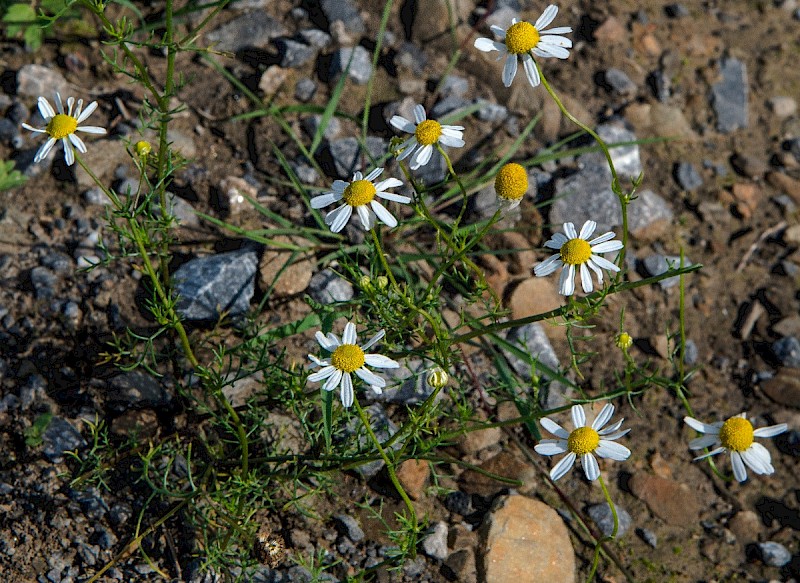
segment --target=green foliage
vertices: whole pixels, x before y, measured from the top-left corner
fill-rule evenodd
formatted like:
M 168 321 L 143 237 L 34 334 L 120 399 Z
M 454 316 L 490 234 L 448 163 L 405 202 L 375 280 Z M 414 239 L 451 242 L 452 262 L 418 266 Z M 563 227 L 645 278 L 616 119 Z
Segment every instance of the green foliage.
M 27 181 L 27 177 L 17 170 L 13 169 L 15 165 L 13 161 L 6 161 L 0 160 L 0 192 L 14 188 L 23 184 Z
M 50 423 L 53 416 L 49 411 L 38 416 L 32 425 L 24 430 L 25 444 L 29 447 L 35 447 L 41 444 L 43 435 Z
M 68 0 L 41 0 L 33 4 L 21 2 L 14 3 L 0 2 L 0 11 L 3 15 L 2 20 L 6 25 L 6 30 L 9 37 L 21 36 L 28 51 L 36 51 L 41 47 L 45 35 L 49 30 L 56 15 L 64 15 L 72 3 Z M 35 7 L 39 9 L 38 14 Z

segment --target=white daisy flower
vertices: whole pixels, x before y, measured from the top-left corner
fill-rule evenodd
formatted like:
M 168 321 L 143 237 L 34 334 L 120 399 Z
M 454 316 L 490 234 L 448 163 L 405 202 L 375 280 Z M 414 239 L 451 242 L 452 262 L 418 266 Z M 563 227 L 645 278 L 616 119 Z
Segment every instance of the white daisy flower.
M 542 418 L 540 422 L 543 428 L 559 439 L 543 439 L 534 447 L 538 454 L 549 456 L 567 453 L 550 471 L 550 478 L 555 481 L 565 475 L 572 467 L 577 457 L 580 456 L 585 475 L 591 481 L 596 480 L 600 474 L 599 465 L 594 455 L 619 461 L 624 461 L 631 455 L 631 451 L 626 447 L 614 441 L 627 434 L 631 429 L 619 431 L 624 418 L 605 429 L 603 429 L 614 413 L 614 406 L 610 403 L 605 405 L 590 426 L 586 426 L 586 417 L 582 405 L 575 405 L 570 409 L 574 428 L 572 432 L 568 432 L 557 423 L 548 418 Z
M 57 109 L 57 114 L 45 97 L 38 97 L 38 108 L 42 117 L 47 124 L 45 128 L 35 128 L 25 123 L 21 124 L 23 128 L 33 132 L 47 134 L 50 138 L 38 149 L 33 162 L 37 163 L 45 159 L 58 140 L 62 142 L 67 165 L 73 165 L 75 160 L 73 146 L 81 153 L 85 153 L 87 149 L 84 143 L 74 132 L 79 131 L 92 134 L 102 135 L 108 133 L 105 128 L 94 126 L 80 126 L 95 110 L 98 104 L 94 100 L 83 110 L 83 100 L 79 99 L 73 113 L 75 98 L 70 96 L 67 100 L 67 111 L 64 110 L 60 94 L 56 92 L 55 96 Z
M 544 30 L 554 19 L 558 11 L 556 5 L 549 5 L 533 25 L 528 22 L 512 19 L 512 25 L 506 30 L 494 25 L 490 28 L 500 42 L 485 38 L 477 38 L 474 43 L 475 48 L 484 52 L 500 51 L 499 61 L 506 54 L 506 60 L 502 77 L 503 82 L 506 87 L 510 86 L 516 74 L 518 65 L 518 56 L 522 59 L 523 66 L 530 85 L 534 88 L 540 84 L 540 76 L 532 57 L 531 53 L 538 57 L 553 57 L 565 60 L 569 55 L 568 49 L 572 47 L 572 40 L 560 35 L 572 32 L 571 27 L 559 27 L 548 30 Z
M 327 379 L 321 389 L 332 392 L 338 385 L 343 407 L 350 407 L 353 403 L 354 397 L 352 373 L 354 373 L 371 387 L 376 394 L 381 394 L 386 384 L 386 380 L 367 369 L 366 365 L 379 368 L 399 368 L 399 363 L 387 357 L 377 354 L 366 353 L 364 352 L 385 336 L 385 331 L 381 330 L 362 346 L 358 346 L 356 328 L 352 322 L 347 322 L 341 341 L 332 332 L 326 336 L 317 330 L 315 337 L 322 348 L 332 354 L 325 360 L 308 354 L 312 362 L 323 368 L 307 377 L 309 381 L 316 382 Z
M 535 276 L 545 276 L 551 274 L 559 267 L 563 266 L 559 284 L 559 293 L 566 296 L 572 295 L 575 290 L 575 281 L 576 267 L 579 267 L 583 292 L 590 293 L 594 290 L 589 268 L 595 272 L 599 286 L 603 283 L 602 269 L 618 272 L 620 268 L 598 254 L 621 250 L 623 246 L 622 241 L 612 240 L 615 234 L 611 231 L 591 240 L 587 240 L 594 232 L 597 226 L 596 222 L 589 220 L 584 223 L 578 235 L 572 222 L 564 223 L 563 227 L 566 234 L 556 233 L 543 246 L 560 251 L 534 267 Z
M 747 479 L 746 465 L 757 474 L 768 475 L 774 472 L 769 451 L 759 443 L 754 442 L 754 437 L 773 437 L 787 431 L 788 427 L 786 423 L 760 428 L 755 430 L 744 412 L 723 422 L 707 424 L 688 416 L 684 417 L 684 422 L 697 431 L 706 435 L 692 440 L 689 445 L 690 450 L 704 449 L 713 446 L 718 446 L 709 453 L 696 457 L 695 461 L 711 456 L 730 451 L 733 473 L 736 480 L 741 483 Z
M 415 123 L 399 115 L 393 116 L 390 120 L 391 125 L 400 130 L 414 135 L 401 145 L 402 150 L 397 160 L 403 160 L 416 151 L 411 160 L 410 169 L 415 170 L 427 164 L 431 157 L 436 143 L 453 147 L 463 147 L 465 143 L 463 139 L 464 126 L 443 125 L 436 121 L 427 119 L 425 109 L 417 103 L 414 108 Z
M 407 203 L 411 201 L 410 197 L 388 192 L 385 189 L 400 187 L 403 183 L 395 178 L 389 178 L 374 185 L 373 181 L 383 172 L 383 168 L 376 168 L 365 177 L 358 171 L 354 173 L 353 181 L 349 183 L 341 180 L 334 181 L 331 192 L 312 198 L 310 202 L 313 209 L 319 209 L 341 200 L 345 203 L 326 215 L 325 221 L 334 233 L 341 231 L 347 223 L 355 209 L 365 230 L 369 230 L 373 228 L 376 222 L 376 217 L 390 227 L 394 227 L 398 224 L 395 218 L 375 197 L 402 203 Z

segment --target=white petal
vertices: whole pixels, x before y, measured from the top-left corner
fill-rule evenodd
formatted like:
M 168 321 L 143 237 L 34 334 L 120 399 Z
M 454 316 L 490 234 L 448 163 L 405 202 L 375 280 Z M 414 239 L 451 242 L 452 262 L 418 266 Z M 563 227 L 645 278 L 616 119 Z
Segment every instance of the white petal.
M 56 140 L 54 138 L 50 138 L 38 149 L 34 159 L 34 163 L 37 163 L 46 158 L 49 153 L 55 144 L 56 144 Z
M 607 403 L 601 410 L 597 417 L 594 420 L 590 426 L 597 431 L 601 430 L 608 422 L 613 415 L 615 408 L 613 404 Z
M 349 220 L 352 213 L 352 207 L 346 204 L 345 204 L 327 214 L 325 221 L 330 227 L 332 232 L 337 233 L 343 229 Z
M 554 435 L 555 435 L 563 440 L 568 439 L 570 433 L 567 431 L 557 423 L 546 417 L 541 419 L 540 418 L 540 423 L 545 430 Z
M 61 139 L 64 151 L 66 163 L 69 166 L 73 165 L 75 161 L 75 156 L 73 148 L 69 140 L 66 137 Z
M 534 62 L 532 58 L 529 54 L 522 55 L 523 66 L 525 73 L 530 85 L 533 87 L 537 87 L 540 83 L 540 78 L 539 73 Z
M 575 288 L 575 266 L 573 265 L 565 264 L 564 268 L 562 272 L 559 284 L 559 290 L 562 295 L 569 296 L 573 295 Z
M 745 464 L 753 470 L 756 474 L 763 475 L 768 475 L 774 473 L 774 469 L 771 464 L 771 460 L 769 452 L 764 447 L 757 443 L 753 443 L 748 449 L 740 453 Z
M 405 204 L 411 202 L 411 198 L 407 196 L 397 194 L 388 192 L 377 191 L 376 196 L 383 199 Z
M 581 264 L 579 270 L 582 288 L 585 294 L 591 293 L 593 290 L 593 285 L 590 272 L 585 263 Z
M 405 118 L 401 116 L 395 115 L 390 120 L 390 124 L 396 128 L 402 131 L 413 134 L 415 132 L 416 128 L 415 124 Z
M 84 121 L 95 111 L 99 104 L 95 101 L 93 101 L 78 115 L 76 111 L 77 118 L 77 122 L 80 123 Z
M 414 113 L 415 119 L 417 124 L 419 124 L 427 119 L 425 110 L 422 105 L 418 104 L 414 106 Z
M 617 240 L 611 240 L 613 241 L 608 241 L 595 245 L 590 244 L 591 252 L 601 254 L 619 250 L 623 248 L 622 242 Z
M 385 330 L 381 329 L 367 342 L 361 347 L 362 351 L 365 351 L 374 345 L 378 342 L 385 337 Z
M 517 71 L 518 61 L 516 54 L 509 54 L 506 59 L 502 75 L 502 80 L 505 87 L 510 87 L 515 76 Z
M 329 366 L 330 366 L 330 364 L 329 360 L 325 359 L 321 359 L 314 355 L 309 354 L 308 357 L 315 364 L 322 367 Z
M 345 408 L 349 408 L 353 404 L 354 400 L 354 394 L 352 380 L 351 376 L 349 374 L 345 374 L 342 379 L 340 394 L 340 396 L 342 403 Z
M 329 377 L 322 387 L 323 390 L 327 391 L 331 391 L 335 389 L 342 382 L 342 378 L 344 373 L 339 369 L 335 369 L 333 374 Z
M 56 113 L 46 98 L 40 96 L 37 102 L 38 108 L 41 115 L 47 122 L 54 117 Z
M 357 333 L 355 324 L 351 322 L 347 322 L 345 326 L 344 331 L 342 335 L 342 344 L 357 345 Z
M 734 451 L 735 452 L 731 452 L 731 459 L 733 472 L 735 479 L 739 482 L 744 482 L 747 478 L 747 472 L 740 454 Z
M 375 189 L 379 192 L 387 190 L 387 189 L 399 187 L 403 185 L 403 182 L 398 179 L 394 178 L 389 178 L 374 185 Z
M 590 261 L 594 262 L 598 267 L 607 270 L 616 272 L 621 271 L 619 267 L 601 256 L 592 254 L 590 258 Z
M 495 34 L 498 39 L 503 40 L 504 40 L 506 36 L 506 32 L 505 29 L 495 25 L 491 25 L 490 30 Z
M 597 227 L 597 223 L 588 219 L 583 225 L 578 236 L 581 239 L 588 241 L 590 236 L 593 234 Z
M 364 178 L 362 173 L 360 171 L 356 171 L 355 173 L 354 171 L 353 181 L 361 180 Z
M 568 451 L 566 441 L 562 440 L 542 440 L 534 447 L 535 451 L 541 455 L 549 456 L 562 454 Z
M 604 242 L 614 238 L 616 233 L 609 231 L 589 241 L 590 246 L 594 247 L 593 246 Z
M 569 239 L 563 233 L 557 232 L 552 235 L 552 237 L 543 246 L 554 249 L 560 249 Z
M 549 5 L 544 11 L 540 17 L 535 21 L 534 27 L 539 31 L 540 31 L 547 27 L 553 21 L 557 14 L 558 10 L 557 6 L 553 5 Z
M 371 209 L 380 220 L 389 227 L 393 228 L 397 226 L 398 222 L 396 218 L 379 202 L 377 200 L 373 200 L 370 204 Z
M 372 385 L 370 387 L 373 391 L 375 393 L 380 396 L 383 392 L 382 388 L 377 386 Z
M 315 332 L 315 338 L 318 342 L 322 348 L 329 352 L 333 352 L 340 344 L 338 340 L 335 336 L 331 337 L 327 337 L 320 331 Z
M 698 450 L 707 448 L 719 442 L 719 439 L 717 435 L 704 435 L 694 439 L 689 442 L 689 450 Z
M 367 205 L 362 205 L 358 207 L 357 206 L 356 210 L 362 225 L 365 230 L 371 230 L 375 225 L 375 215 L 370 209 Z
M 448 135 L 454 137 L 463 137 L 464 126 L 446 125 L 442 123 L 441 130 L 443 135 Z
M 573 405 L 571 408 L 571 416 L 573 424 L 573 428 L 575 429 L 586 426 L 586 418 L 584 408 L 580 405 Z
M 328 378 L 335 373 L 337 369 L 334 367 L 329 365 L 312 374 L 308 376 L 308 381 L 314 382 L 318 382 Z
M 371 171 L 364 179 L 371 182 L 383 173 L 384 168 L 380 167 L 381 168 L 376 168 Z
M 323 208 L 341 199 L 341 195 L 333 192 L 330 192 L 325 194 L 321 195 L 315 197 L 310 200 L 310 206 L 314 209 L 318 209 Z
M 569 56 L 569 51 L 565 48 L 555 45 L 544 44 L 541 40 L 538 45 L 531 50 L 537 56 L 546 58 L 550 57 L 562 59 L 567 59 Z M 547 36 L 542 38 L 548 38 Z
M 56 108 L 59 113 L 64 113 L 63 104 L 60 94 L 56 91 L 55 94 Z
M 683 420 L 689 426 L 699 432 L 708 434 L 719 435 L 719 427 L 714 425 L 708 424 L 703 423 L 689 416 L 685 416 Z
M 712 456 L 717 455 L 726 451 L 726 448 L 722 447 L 719 447 L 707 453 L 700 456 L 695 457 L 693 461 L 698 461 Z
M 536 276 L 545 276 L 550 274 L 563 265 L 559 255 L 556 253 L 534 267 L 534 272 Z
M 630 428 L 625 430 L 608 433 L 602 432 L 598 432 L 603 438 L 603 439 L 611 441 L 616 440 L 628 434 L 631 430 Z
M 630 457 L 631 453 L 630 449 L 616 442 L 604 439 L 601 439 L 598 446 L 595 450 L 595 453 L 601 457 L 612 459 L 616 461 L 622 461 L 626 460 Z
M 559 461 L 550 471 L 550 476 L 553 481 L 556 481 L 565 475 L 573 466 L 576 458 L 576 454 L 570 451 L 566 456 Z
M 433 145 L 426 145 L 420 147 L 415 154 L 410 165 L 411 169 L 415 170 L 422 166 L 426 165 L 429 161 L 432 155 L 433 149 Z
M 558 35 L 565 34 L 573 32 L 572 28 L 567 26 L 558 27 L 546 30 L 539 30 L 540 35 Z
M 463 139 L 446 135 L 443 133 L 440 137 L 438 141 L 443 145 L 451 147 L 462 147 L 466 144 Z
M 474 42 L 474 47 L 479 50 L 483 52 L 489 52 L 499 50 L 497 46 L 498 43 L 490 39 L 481 37 L 482 38 L 477 38 Z
M 347 182 L 342 180 L 335 180 L 332 185 L 332 192 L 341 196 L 349 185 L 351 184 Z
M 376 354 L 365 354 L 365 363 L 370 366 L 378 368 L 399 368 L 400 364 L 392 359 L 388 357 L 382 355 Z
M 577 233 L 574 226 L 573 222 L 566 222 L 563 226 L 564 231 L 568 240 L 577 238 Z
M 586 265 L 596 274 L 598 285 L 602 285 L 603 281 L 603 273 L 599 266 L 598 266 L 590 259 Z
M 67 137 L 72 144 L 77 148 L 79 152 L 84 153 L 87 151 L 86 147 L 84 143 L 78 136 L 73 133 L 68 135 Z
M 788 430 L 788 426 L 786 423 L 761 428 L 754 430 L 754 436 L 764 438 L 773 437 L 780 434 L 785 432 Z
M 386 387 L 386 380 L 364 367 L 361 367 L 355 371 L 355 374 L 365 382 L 370 385 L 381 387 Z
M 22 127 L 27 130 L 30 131 L 38 133 L 47 133 L 46 129 L 43 129 L 35 128 L 26 123 L 21 123 Z
M 552 48 L 560 48 L 567 49 L 572 47 L 572 41 L 568 38 L 554 34 L 552 30 L 542 35 L 539 42 L 536 47 L 546 51 Z
M 97 126 L 80 126 L 75 129 L 81 132 L 98 135 L 103 135 L 107 134 L 107 129 Z
M 599 435 L 604 436 L 602 435 L 607 435 L 616 432 L 620 428 L 624 420 L 624 417 L 610 426 L 604 429 L 598 431 Z
M 402 144 L 400 148 L 400 153 L 397 157 L 398 160 L 401 161 L 405 159 L 413 153 L 417 145 L 418 145 L 415 137 L 412 137 Z
M 591 481 L 595 480 L 600 476 L 600 471 L 598 463 L 595 457 L 591 453 L 587 453 L 582 455 L 581 460 L 585 475 Z

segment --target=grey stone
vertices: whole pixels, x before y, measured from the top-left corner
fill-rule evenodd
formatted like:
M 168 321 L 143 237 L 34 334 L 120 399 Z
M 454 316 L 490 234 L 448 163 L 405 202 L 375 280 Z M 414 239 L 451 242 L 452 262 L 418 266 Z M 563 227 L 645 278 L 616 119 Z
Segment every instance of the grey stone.
M 785 118 L 794 115 L 797 111 L 797 102 L 794 98 L 787 96 L 777 96 L 770 98 L 767 102 L 772 112 L 779 118 Z
M 186 320 L 217 320 L 223 312 L 230 316 L 240 316 L 248 311 L 250 301 L 253 296 L 258 263 L 258 253 L 251 248 L 194 259 L 182 265 L 174 274 L 175 291 L 178 296 L 177 311 Z
M 6 143 L 10 143 L 13 139 L 19 135 L 19 125 L 8 118 L 0 118 L 0 142 Z
M 79 504 L 84 514 L 93 521 L 98 521 L 103 518 L 109 509 L 99 490 L 95 487 L 89 487 L 84 490 L 70 490 L 69 494 L 71 499 Z
M 448 96 L 436 103 L 430 111 L 429 117 L 433 119 L 438 119 L 452 113 L 470 106 L 471 102 L 465 98 L 454 96 Z
M 71 272 L 74 268 L 74 263 L 70 256 L 61 252 L 53 250 L 49 250 L 46 255 L 42 256 L 40 260 L 41 265 L 50 269 L 58 273 L 66 274 Z
M 96 187 L 86 190 L 83 194 L 83 198 L 86 203 L 90 205 L 108 206 L 112 204 L 112 202 L 100 187 Z
M 315 58 L 318 51 L 315 47 L 290 39 L 278 39 L 275 43 L 281 55 L 281 61 L 280 66 L 286 68 L 299 68 Z
M 331 63 L 330 70 L 331 76 L 334 80 L 346 71 L 349 78 L 358 84 L 366 84 L 369 80 L 373 72 L 370 52 L 363 47 L 359 45 L 354 47 L 347 47 L 338 49 L 334 54 Z M 350 62 L 350 69 L 347 68 Z
M 52 298 L 55 292 L 54 289 L 58 282 L 58 277 L 49 269 L 40 266 L 32 269 L 30 273 L 30 280 L 35 292 L 36 299 L 45 299 Z
M 289 162 L 289 165 L 302 184 L 314 184 L 319 179 L 319 175 L 315 169 L 307 164 L 303 159 L 298 159 Z
M 354 297 L 354 290 L 351 284 L 329 269 L 326 269 L 315 274 L 311 279 L 308 289 L 309 293 L 314 300 L 322 304 L 329 304 L 339 302 L 346 302 L 350 300 Z
M 788 564 L 792 558 L 790 551 L 783 545 L 779 543 L 771 541 L 759 543 L 758 546 L 762 560 L 768 565 L 772 567 L 782 567 Z
M 639 237 L 647 235 L 647 230 L 656 223 L 663 222 L 670 222 L 674 216 L 671 207 L 667 201 L 652 191 L 648 189 L 639 192 L 638 197 L 628 208 L 629 227 L 630 231 L 634 236 Z M 617 208 L 619 208 L 619 204 L 617 200 Z
M 320 5 L 325 16 L 329 24 L 338 21 L 342 21 L 347 31 L 358 34 L 364 33 L 366 28 L 357 5 L 351 0 L 321 0 Z
M 651 254 L 642 261 L 642 267 L 648 276 L 657 276 L 667 272 L 671 269 L 677 269 L 680 264 L 680 256 L 665 256 L 661 254 Z M 660 281 L 659 285 L 664 289 L 670 288 L 679 285 L 680 276 L 673 276 Z M 688 266 L 692 264 L 691 260 L 684 255 L 683 266 Z
M 591 518 L 606 537 L 612 534 L 614 522 L 612 512 L 607 502 L 594 505 L 589 507 L 587 511 Z M 619 505 L 614 505 L 618 516 L 618 527 L 617 538 L 622 537 L 628 530 L 632 523 L 632 519 L 629 513 Z
M 427 185 L 437 184 L 443 181 L 447 177 L 448 173 L 446 162 L 444 158 L 438 150 L 434 150 L 428 163 L 413 171 L 413 173 L 416 179 Z
M 689 10 L 683 5 L 679 3 L 675 3 L 673 4 L 667 5 L 664 9 L 667 15 L 672 18 L 680 18 L 685 17 L 690 15 Z
M 444 505 L 449 511 L 466 517 L 476 511 L 472 502 L 472 496 L 468 493 L 457 490 L 447 495 L 444 501 Z
M 636 94 L 638 87 L 623 70 L 615 68 L 609 68 L 604 75 L 605 82 L 615 94 L 622 96 L 631 96 Z
M 675 165 L 674 172 L 674 177 L 681 188 L 686 191 L 691 191 L 703 185 L 703 180 L 694 165 L 688 162 L 680 162 Z
M 323 31 L 318 29 L 306 29 L 299 32 L 300 37 L 310 46 L 320 49 L 327 48 L 331 43 L 332 39 L 330 35 Z
M 408 42 L 404 42 L 399 48 L 395 57 L 395 65 L 409 70 L 416 75 L 421 75 L 427 63 L 427 57 L 420 47 L 414 43 Z
M 295 87 L 295 96 L 299 101 L 306 102 L 312 99 L 317 90 L 315 82 L 309 78 L 303 78 L 298 81 Z
M 388 385 L 381 395 L 369 394 L 370 398 L 377 401 L 395 403 L 410 404 L 421 403 L 435 391 L 427 382 L 427 372 L 424 365 L 420 360 L 404 363 L 398 368 L 381 371 L 388 381 Z
M 625 176 L 634 178 L 639 176 L 643 170 L 640 158 L 639 148 L 637 144 L 615 147 L 614 144 L 637 141 L 637 136 L 632 132 L 617 124 L 610 123 L 601 125 L 596 128 L 597 133 L 606 143 L 617 172 L 621 177 Z M 581 161 L 592 156 L 601 158 L 602 162 L 606 164 L 605 157 L 599 152 L 582 156 Z
M 118 502 L 112 506 L 109 512 L 109 518 L 112 524 L 116 526 L 124 525 L 133 515 L 133 510 L 130 504 L 126 502 Z
M 786 146 L 791 153 L 795 160 L 800 163 L 800 137 L 789 140 Z
M 666 103 L 669 101 L 671 94 L 671 81 L 669 75 L 663 71 L 657 70 L 652 73 L 648 78 L 648 82 L 652 89 L 654 95 L 659 102 Z
M 578 228 L 587 220 L 595 220 L 599 232 L 604 232 L 621 223 L 621 214 L 618 197 L 610 190 L 611 174 L 606 164 L 595 158 L 593 163 L 585 165 L 580 171 L 555 181 L 555 198 L 550 210 L 550 223 L 561 224 L 572 221 Z
M 786 367 L 796 368 L 800 368 L 800 342 L 795 336 L 787 336 L 777 341 L 772 344 L 772 350 L 775 356 L 782 365 Z
M 699 350 L 697 345 L 695 341 L 688 339 L 686 342 L 684 352 L 684 364 L 691 366 L 697 362 L 699 354 Z
M 331 140 L 341 133 L 342 125 L 338 118 L 333 116 L 329 118 L 326 126 L 323 131 L 323 137 L 328 140 Z M 302 127 L 310 137 L 313 137 L 319 129 L 322 121 L 322 115 L 313 115 L 302 121 Z
M 107 395 L 108 406 L 114 411 L 121 412 L 131 408 L 149 408 L 158 409 L 169 405 L 171 397 L 159 380 L 144 372 L 134 370 L 122 373 L 108 380 Z
M 168 191 L 167 196 L 168 212 L 177 220 L 180 225 L 188 227 L 196 227 L 200 225 L 199 217 L 191 204 L 173 193 Z M 160 206 L 155 206 L 156 213 L 160 215 Z
M 343 179 L 351 179 L 356 170 L 366 171 L 371 164 L 368 156 L 362 152 L 358 139 L 350 137 L 330 141 L 328 149 L 338 176 Z M 369 136 L 366 140 L 366 146 L 369 153 L 374 159 L 378 159 L 385 154 L 387 147 L 386 141 L 380 138 Z
M 55 93 L 59 92 L 64 103 L 69 96 L 69 85 L 66 79 L 57 71 L 43 65 L 29 64 L 21 67 L 17 74 L 17 94 L 21 96 L 36 97 L 42 96 L 46 98 L 54 109 L 56 108 L 55 97 Z
M 100 548 L 106 550 L 113 548 L 118 542 L 117 536 L 110 530 L 105 527 L 101 524 L 97 524 L 95 527 L 95 532 L 91 538 L 91 542 Z
M 449 554 L 447 542 L 448 534 L 448 527 L 446 523 L 441 521 L 436 521 L 427 531 L 422 541 L 422 550 L 429 557 L 440 560 L 445 560 Z
M 386 411 L 380 403 L 374 403 L 365 408 L 366 415 L 370 421 L 370 425 L 380 443 L 384 443 L 398 431 L 398 427 L 389 417 Z M 382 468 L 384 464 L 382 458 L 359 466 L 355 469 L 361 476 L 367 479 L 374 477 Z M 360 430 L 359 444 L 364 447 L 371 443 L 366 435 Z M 348 429 L 355 434 L 356 431 L 356 425 L 360 425 L 361 420 L 354 416 L 351 424 Z M 401 446 L 400 441 L 396 441 L 391 448 L 397 451 Z
M 268 15 L 265 11 L 259 10 L 241 15 L 205 35 L 207 40 L 217 50 L 235 52 L 249 47 L 260 48 L 266 48 L 272 40 L 285 35 L 286 31 L 283 25 Z
M 334 520 L 337 530 L 342 534 L 346 536 L 353 542 L 360 542 L 366 537 L 358 522 L 355 518 L 345 514 L 339 514 L 334 516 Z
M 77 429 L 70 423 L 66 420 L 60 417 L 53 417 L 47 427 L 42 436 L 43 444 L 43 453 L 46 458 L 53 463 L 61 463 L 64 459 L 64 453 L 68 451 L 79 450 L 85 448 L 87 444 Z
M 654 531 L 644 528 L 637 528 L 635 533 L 641 537 L 645 542 L 653 548 L 657 548 L 658 539 L 656 534 Z
M 480 109 L 476 113 L 479 120 L 491 122 L 499 122 L 508 118 L 508 109 L 502 105 L 482 100 Z
M 731 57 L 720 60 L 720 69 L 722 76 L 722 80 L 711 87 L 711 102 L 717 118 L 717 130 L 723 133 L 730 133 L 738 129 L 746 128 L 748 124 L 748 89 L 746 65 L 740 60 Z
M 47 381 L 41 374 L 31 374 L 26 380 L 25 384 L 20 388 L 19 403 L 20 409 L 24 411 L 29 409 L 35 404 L 39 407 L 48 402 L 47 390 Z
M 463 77 L 455 75 L 448 75 L 441 86 L 440 93 L 446 97 L 452 96 L 457 97 L 464 97 L 469 89 L 469 83 L 467 79 Z
M 543 329 L 539 323 L 533 323 L 510 329 L 507 335 L 507 341 L 518 346 L 538 362 L 555 372 L 560 371 L 560 364 L 553 348 Z M 545 371 L 533 369 L 530 364 L 509 351 L 503 350 L 504 355 L 514 370 L 524 379 L 530 380 L 534 374 L 544 381 L 550 381 L 540 388 L 539 397 L 541 406 L 546 409 L 550 409 L 566 405 L 569 388 L 559 381 L 552 380 Z

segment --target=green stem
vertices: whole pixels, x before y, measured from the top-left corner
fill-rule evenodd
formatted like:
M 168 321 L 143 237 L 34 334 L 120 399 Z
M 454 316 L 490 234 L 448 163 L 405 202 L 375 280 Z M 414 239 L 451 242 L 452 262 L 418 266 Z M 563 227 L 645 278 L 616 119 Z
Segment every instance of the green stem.
M 587 583 L 590 583 L 594 577 L 599 563 L 599 557 L 602 545 L 606 542 L 613 540 L 617 534 L 619 526 L 619 521 L 616 509 L 601 474 L 597 477 L 603 492 L 606 500 L 612 513 L 613 521 L 613 527 L 612 532 L 609 536 L 605 536 L 597 540 L 595 545 L 591 570 L 586 580 Z
M 418 523 L 415 509 L 408 495 L 400 483 L 397 477 L 393 462 L 389 457 L 372 429 L 370 422 L 364 410 L 356 398 L 354 404 L 360 419 L 370 439 L 378 451 L 386 466 L 390 479 L 396 490 L 402 499 L 409 513 L 412 529 L 410 537 L 407 541 L 409 548 L 407 549 L 412 559 L 416 556 L 416 539 Z
M 462 205 L 458 215 L 455 220 L 452 227 L 452 232 L 455 233 L 466 210 L 468 203 L 468 195 L 466 190 L 458 175 L 455 171 L 448 155 L 437 141 L 435 145 L 438 151 L 442 156 L 446 162 L 447 167 L 450 174 L 456 182 L 462 194 Z

